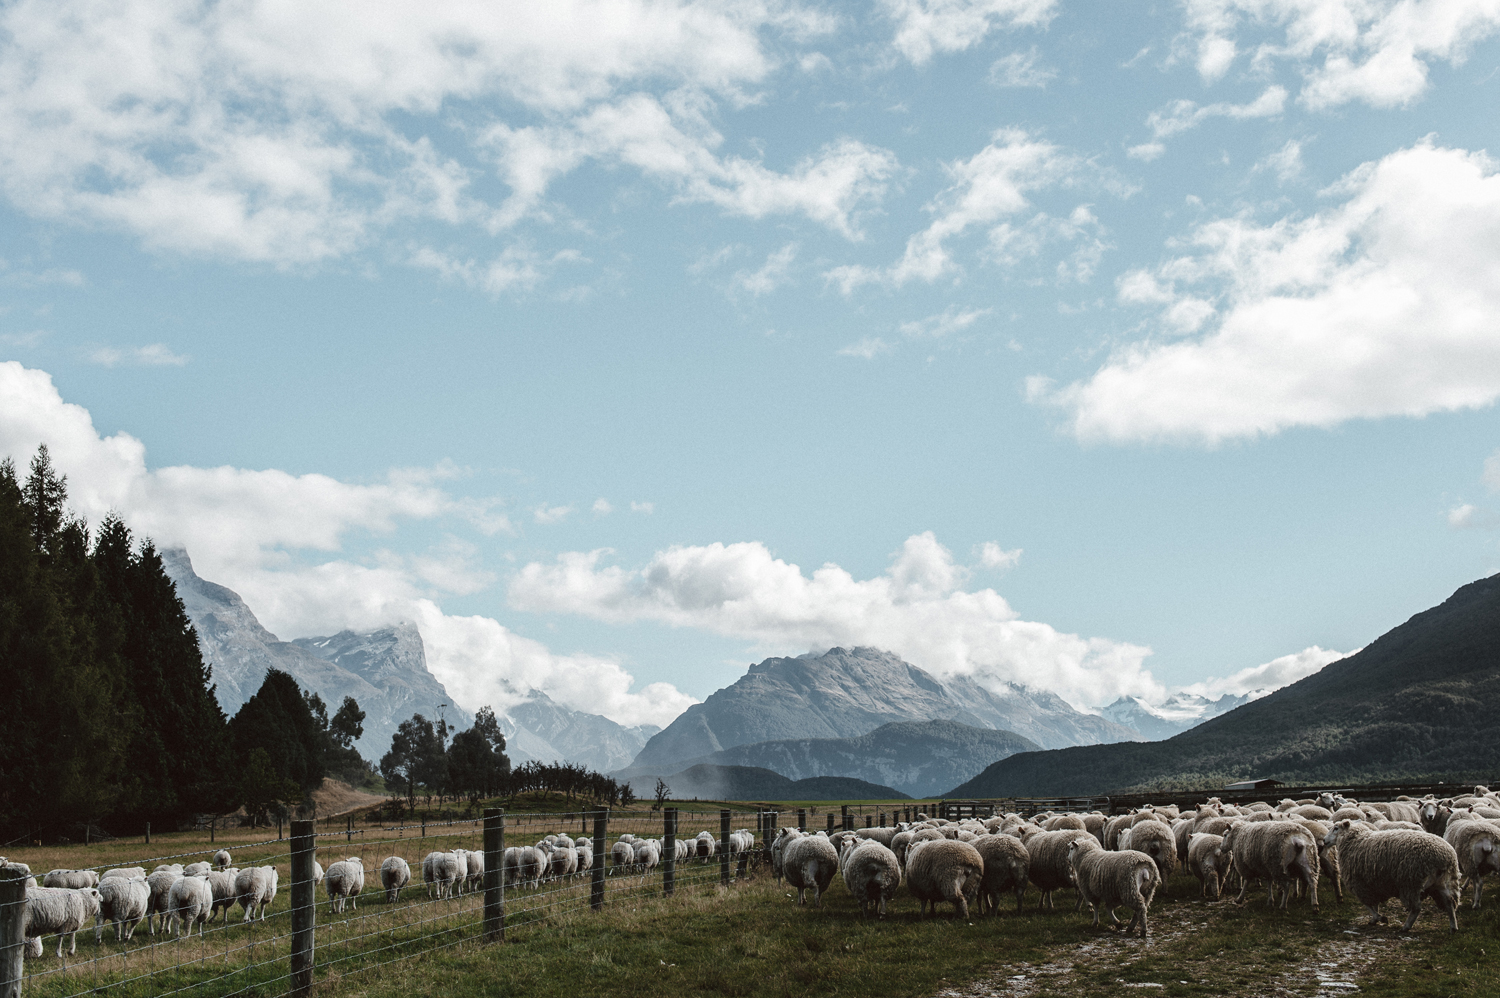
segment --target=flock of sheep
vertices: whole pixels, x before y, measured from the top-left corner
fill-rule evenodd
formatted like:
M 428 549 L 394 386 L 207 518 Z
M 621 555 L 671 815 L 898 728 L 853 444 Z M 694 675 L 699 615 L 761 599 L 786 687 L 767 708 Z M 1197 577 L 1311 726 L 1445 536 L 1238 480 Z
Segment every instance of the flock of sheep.
M 1472 887 L 1472 907 L 1480 907 L 1484 878 L 1500 870 L 1500 797 L 1483 787 L 1454 798 L 1361 803 L 1336 795 L 1234 807 L 1214 798 L 1192 811 L 1155 806 L 1112 817 L 1099 813 L 1043 813 L 1028 819 L 1014 813 L 953 822 L 919 815 L 911 824 L 811 834 L 780 828 L 770 848 L 773 872 L 796 890 L 799 905 L 809 889 L 817 906 L 837 873 L 865 915 L 880 915 L 903 883 L 925 914 L 948 902 L 966 919 L 972 906 L 998 913 L 1001 895 L 1014 894 L 1018 913 L 1029 885 L 1040 891 L 1039 905 L 1052 907 L 1054 892 L 1071 886 L 1077 893 L 1076 911 L 1089 904 L 1096 927 L 1103 912 L 1118 927 L 1117 906 L 1133 909 L 1126 931 L 1148 935 L 1148 906 L 1179 864 L 1200 880 L 1203 897 L 1218 899 L 1230 877 L 1238 882 L 1240 903 L 1254 882 L 1266 883 L 1271 903 L 1285 908 L 1294 893 L 1318 910 L 1319 877 L 1327 877 L 1340 901 L 1347 890 L 1380 923 L 1379 904 L 1396 897 L 1408 912 L 1403 931 L 1412 929 L 1424 897 L 1432 897 L 1455 931 L 1462 889 Z M 152 934 L 190 934 L 239 903 L 244 923 L 264 916 L 278 891 L 275 865 L 236 869 L 228 852 L 220 849 L 209 863 L 91 870 L 54 870 L 26 885 L 26 955 L 42 956 L 42 936 L 58 935 L 57 955 L 76 952 L 76 933 L 93 922 L 97 944 L 108 922 L 126 942 L 143 920 Z M 503 884 L 535 888 L 593 870 L 595 859 L 591 839 L 548 834 L 534 845 L 507 848 L 503 855 Z M 458 849 L 428 853 L 420 867 L 429 898 L 454 898 L 483 887 L 484 852 Z M 313 870 L 335 914 L 356 903 L 366 884 L 363 862 L 352 857 Z M 747 856 L 757 846 L 754 833 L 739 829 L 720 842 L 708 831 L 675 840 L 675 861 Z M 612 874 L 650 874 L 663 860 L 664 841 L 621 834 L 608 853 Z M 407 861 L 392 854 L 378 867 L 386 901 L 394 904 L 413 878 Z M 29 868 L 0 862 L 30 878 Z
M 771 847 L 773 872 L 796 889 L 800 905 L 810 889 L 816 905 L 838 873 L 865 915 L 883 915 L 888 901 L 903 882 L 925 913 L 949 902 L 964 919 L 972 906 L 997 912 L 1002 894 L 1014 894 L 1018 913 L 1029 885 L 1040 891 L 1039 905 L 1053 906 L 1053 893 L 1068 886 L 1077 890 L 1076 910 L 1089 904 L 1096 927 L 1104 911 L 1118 927 L 1114 908 L 1127 905 L 1134 913 L 1125 931 L 1148 935 L 1148 907 L 1179 863 L 1200 880 L 1204 897 L 1218 900 L 1228 877 L 1238 881 L 1240 903 L 1253 882 L 1266 883 L 1271 903 L 1285 908 L 1293 893 L 1306 896 L 1313 912 L 1318 910 L 1318 877 L 1326 875 L 1340 901 L 1346 890 L 1369 910 L 1372 925 L 1384 921 L 1378 906 L 1396 897 L 1408 912 L 1403 931 L 1412 929 L 1424 897 L 1431 897 L 1456 931 L 1462 885 L 1472 886 L 1474 907 L 1479 908 L 1484 877 L 1500 870 L 1500 799 L 1483 786 L 1456 798 L 1362 803 L 1337 795 L 1234 807 L 1214 798 L 1192 811 L 1153 806 L 1122 815 L 1047 812 L 1028 819 L 1014 813 L 954 822 L 917 815 L 918 821 L 885 827 L 810 834 L 780 828 Z

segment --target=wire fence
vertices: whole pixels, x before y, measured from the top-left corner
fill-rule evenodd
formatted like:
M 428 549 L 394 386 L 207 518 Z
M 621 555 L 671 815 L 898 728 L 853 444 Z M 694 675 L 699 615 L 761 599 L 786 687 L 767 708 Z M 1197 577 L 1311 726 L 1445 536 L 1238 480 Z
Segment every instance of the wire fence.
M 171 866 L 213 865 L 217 848 L 145 858 L 115 867 L 139 866 L 147 875 L 148 915 L 138 923 L 128 900 L 110 904 L 120 885 L 109 889 L 98 916 L 56 920 L 67 898 L 29 887 L 13 866 L 0 875 L 0 996 L 70 998 L 88 993 L 120 998 L 159 996 L 303 995 L 317 981 L 357 974 L 428 953 L 503 939 L 506 929 L 562 915 L 730 884 L 769 858 L 768 845 L 778 821 L 777 812 L 666 810 L 660 813 L 509 814 L 490 808 L 483 818 L 374 830 L 326 829 L 325 822 L 293 821 L 290 838 L 234 847 L 229 874 L 214 870 L 204 877 L 214 901 L 209 911 L 192 904 L 193 887 Z M 409 870 L 409 883 L 387 887 L 381 869 L 401 866 Z M 20 957 L 24 937 L 41 939 L 43 951 Z M 461 859 L 467 870 L 452 880 Z M 361 890 L 345 886 L 362 878 Z

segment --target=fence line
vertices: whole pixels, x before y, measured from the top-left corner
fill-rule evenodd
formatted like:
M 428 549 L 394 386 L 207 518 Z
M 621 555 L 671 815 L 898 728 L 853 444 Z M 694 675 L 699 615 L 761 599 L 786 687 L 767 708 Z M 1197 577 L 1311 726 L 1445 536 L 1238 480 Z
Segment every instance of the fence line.
M 667 809 L 658 814 L 591 812 L 511 815 L 489 808 L 481 818 L 427 824 L 423 838 L 404 835 L 405 827 L 355 837 L 353 827 L 318 829 L 318 820 L 293 821 L 288 838 L 227 845 L 99 866 L 95 869 L 161 866 L 210 857 L 220 849 L 234 848 L 241 873 L 255 866 L 272 866 L 278 882 L 275 895 L 253 919 L 254 901 L 221 889 L 210 912 L 185 911 L 194 919 L 168 930 L 169 904 L 152 903 L 146 920 L 119 930 L 109 921 L 82 924 L 69 940 L 47 930 L 42 957 L 21 958 L 24 942 L 23 923 L 29 913 L 44 921 L 40 900 L 26 902 L 27 879 L 13 865 L 0 872 L 0 998 L 71 998 L 92 992 L 111 998 L 182 995 L 222 998 L 241 994 L 305 996 L 323 978 L 360 973 L 428 953 L 504 941 L 506 929 L 573 912 L 582 912 L 697 889 L 721 889 L 769 857 L 769 841 L 780 818 L 773 812 Z M 506 870 L 505 853 L 561 834 L 578 836 L 591 819 L 592 867 L 571 875 L 555 874 L 548 854 L 546 871 Z M 425 881 L 422 856 L 457 850 L 483 857 L 485 867 L 452 887 Z M 615 863 L 609 847 L 625 836 L 658 844 L 657 863 Z M 346 856 L 364 877 L 363 889 L 340 906 L 330 894 L 329 875 L 341 876 Z M 408 861 L 411 882 L 389 900 L 381 880 L 381 861 L 392 856 Z M 755 848 L 746 852 L 731 851 L 731 829 L 744 827 L 755 834 Z M 717 839 L 715 855 L 699 858 L 696 834 L 700 829 Z M 323 890 L 317 890 L 315 862 L 322 866 Z M 679 841 L 694 851 L 679 861 Z

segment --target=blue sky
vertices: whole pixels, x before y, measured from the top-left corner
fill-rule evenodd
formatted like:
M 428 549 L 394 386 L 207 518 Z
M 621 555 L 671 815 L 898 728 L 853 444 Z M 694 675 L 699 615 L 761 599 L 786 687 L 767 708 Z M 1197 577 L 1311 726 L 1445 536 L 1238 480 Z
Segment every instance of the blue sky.
M 465 705 L 502 704 L 532 688 L 624 721 L 661 723 L 765 656 L 860 642 L 886 647 L 935 672 L 1046 686 L 1084 707 L 1187 687 L 1215 693 L 1288 683 L 1498 566 L 1500 317 L 1500 7 L 1492 0 L 1208 0 L 1142 5 L 1015 0 L 886 0 L 871 5 L 794 3 L 410 4 L 7 3 L 0 14 L 0 450 L 22 462 L 47 441 L 91 520 L 113 507 L 161 543 L 186 545 L 202 575 L 236 588 L 283 638 L 416 619 L 435 669 Z

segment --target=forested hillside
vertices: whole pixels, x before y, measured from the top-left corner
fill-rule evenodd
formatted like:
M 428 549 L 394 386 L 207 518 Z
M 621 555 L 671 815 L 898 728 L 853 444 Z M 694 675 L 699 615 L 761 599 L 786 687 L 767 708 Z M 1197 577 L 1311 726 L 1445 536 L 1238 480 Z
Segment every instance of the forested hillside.
M 949 794 L 964 797 L 1081 795 L 1136 788 L 1211 788 L 1239 778 L 1271 778 L 1298 784 L 1411 781 L 1489 781 L 1500 776 L 1500 574 L 1462 587 L 1442 604 L 1412 617 L 1356 654 L 1329 665 L 1316 674 L 1165 741 L 1081 747 L 1018 754 L 998 762 Z

